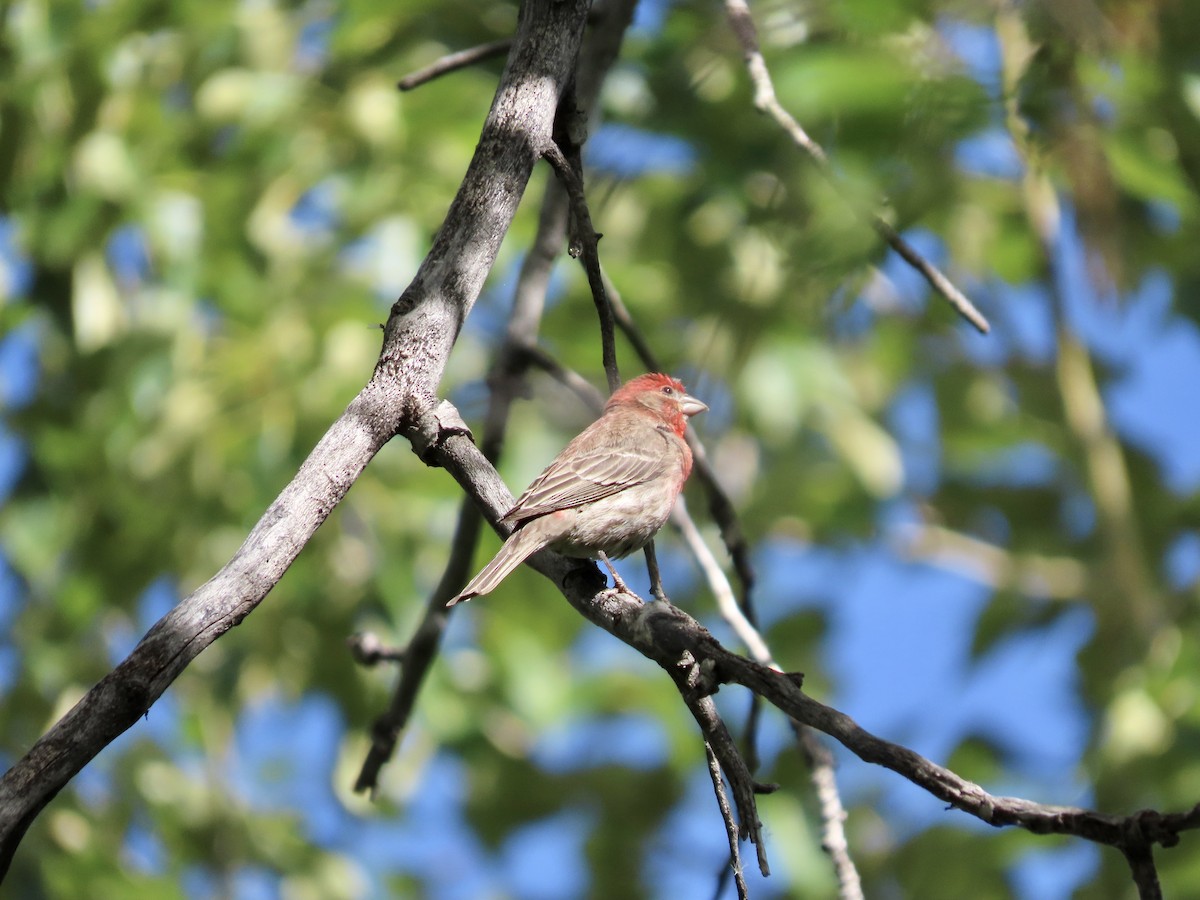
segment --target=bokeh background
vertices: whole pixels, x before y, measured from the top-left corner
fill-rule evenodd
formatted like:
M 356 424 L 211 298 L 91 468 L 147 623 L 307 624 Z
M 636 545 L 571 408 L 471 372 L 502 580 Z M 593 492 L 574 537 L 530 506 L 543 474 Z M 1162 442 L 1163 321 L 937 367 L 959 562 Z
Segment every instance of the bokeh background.
M 713 409 L 696 422 L 754 547 L 758 615 L 776 657 L 820 699 L 996 792 L 1116 812 L 1189 809 L 1200 797 L 1197 599 L 1200 592 L 1200 251 L 1200 9 L 1164 0 L 1023 4 L 937 0 L 770 0 L 753 6 L 782 101 L 826 148 L 849 195 L 874 205 L 975 299 L 995 328 L 976 335 L 865 227 L 753 103 L 739 50 L 716 4 L 645 0 L 605 90 L 585 159 L 604 263 L 652 345 Z M 416 271 L 472 153 L 502 62 L 493 61 L 400 95 L 394 81 L 446 52 L 511 34 L 517 6 L 507 2 L 15 0 L 0 22 L 0 764 L 12 763 L 177 600 L 219 568 L 372 370 L 388 306 Z M 11 896 L 61 898 L 710 897 L 726 850 L 697 732 L 668 679 L 630 649 L 585 624 L 531 571 L 457 612 L 411 728 L 374 804 L 349 791 L 394 673 L 355 666 L 343 638 L 365 629 L 402 644 L 445 563 L 460 492 L 397 441 L 379 456 L 264 604 L 196 661 L 138 725 L 102 753 L 34 823 L 8 877 Z M 870 897 L 1127 897 L 1132 885 L 1118 855 L 1076 841 L 989 829 L 883 771 L 838 752 L 850 844 Z M 806 773 L 780 717 L 768 713 L 761 722 L 762 778 L 784 787 L 760 802 L 774 875 L 750 883 L 755 897 L 833 895 Z M 450 363 L 443 388 L 472 422 L 485 409 L 485 375 L 536 218 L 540 172 Z M 518 491 L 589 417 L 563 389 L 537 375 L 515 411 L 502 473 Z M 542 343 L 561 361 L 602 385 L 594 312 L 577 264 L 564 260 L 553 283 Z M 732 645 L 682 541 L 668 532 L 658 542 L 669 592 Z M 1168 897 L 1200 895 L 1200 837 L 1158 855 Z M 729 688 L 718 699 L 730 722 L 741 722 L 749 698 Z M 688 495 L 714 548 L 720 541 L 695 490 Z

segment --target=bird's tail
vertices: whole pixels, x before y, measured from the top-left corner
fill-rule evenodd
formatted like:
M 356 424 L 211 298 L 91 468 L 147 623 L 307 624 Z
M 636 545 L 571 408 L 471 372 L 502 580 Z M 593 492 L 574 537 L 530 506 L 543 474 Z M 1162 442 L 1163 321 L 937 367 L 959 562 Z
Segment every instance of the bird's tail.
M 506 577 L 531 555 L 544 548 L 549 542 L 535 522 L 512 533 L 496 555 L 467 585 L 462 591 L 448 602 L 447 607 L 490 592 Z

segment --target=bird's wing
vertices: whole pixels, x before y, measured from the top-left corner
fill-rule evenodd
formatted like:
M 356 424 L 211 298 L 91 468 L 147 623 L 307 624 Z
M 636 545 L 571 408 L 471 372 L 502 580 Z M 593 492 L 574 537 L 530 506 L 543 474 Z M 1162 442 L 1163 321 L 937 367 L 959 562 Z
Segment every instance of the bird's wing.
M 606 444 L 571 446 L 564 450 L 521 496 L 505 518 L 511 524 L 610 496 L 632 486 L 666 475 L 675 462 L 669 446 L 665 447 L 661 440 L 650 440 L 647 446 L 613 446 Z M 659 437 L 666 438 L 662 433 L 650 430 Z

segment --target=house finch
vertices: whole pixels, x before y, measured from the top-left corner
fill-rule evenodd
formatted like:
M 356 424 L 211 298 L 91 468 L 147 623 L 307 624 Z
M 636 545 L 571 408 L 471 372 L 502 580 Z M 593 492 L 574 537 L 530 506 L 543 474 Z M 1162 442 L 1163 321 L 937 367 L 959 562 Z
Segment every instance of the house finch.
M 630 380 L 610 397 L 600 418 L 572 440 L 500 520 L 515 528 L 493 559 L 447 606 L 490 592 L 525 559 L 547 547 L 570 557 L 600 559 L 609 567 L 619 588 L 623 586 L 608 560 L 623 557 L 647 544 L 666 521 L 692 468 L 692 453 L 683 438 L 688 417 L 707 410 L 706 404 L 688 395 L 682 383 L 664 374 L 646 374 Z

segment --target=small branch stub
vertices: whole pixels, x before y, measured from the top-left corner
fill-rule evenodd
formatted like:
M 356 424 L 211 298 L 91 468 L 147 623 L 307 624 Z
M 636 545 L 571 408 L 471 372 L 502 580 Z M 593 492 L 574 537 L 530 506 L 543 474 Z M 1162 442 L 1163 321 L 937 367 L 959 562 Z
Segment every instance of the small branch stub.
M 419 418 L 415 426 L 404 435 L 410 440 L 414 452 L 426 465 L 436 466 L 430 459 L 430 453 L 442 445 L 447 438 L 456 434 L 463 435 L 474 441 L 472 433 L 455 406 L 447 400 L 441 400 L 438 405 Z

